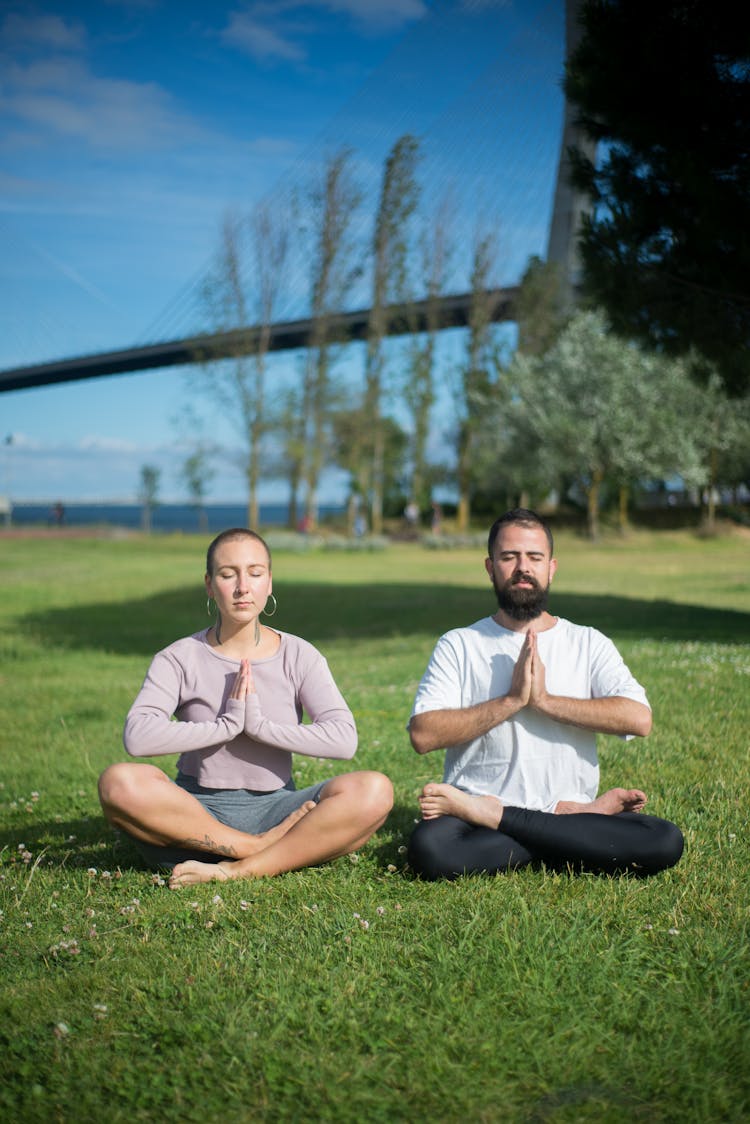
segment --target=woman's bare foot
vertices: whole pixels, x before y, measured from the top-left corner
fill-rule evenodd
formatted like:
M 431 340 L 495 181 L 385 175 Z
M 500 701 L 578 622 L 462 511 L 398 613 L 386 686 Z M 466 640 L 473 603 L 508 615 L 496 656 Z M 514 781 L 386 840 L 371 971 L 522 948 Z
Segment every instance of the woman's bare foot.
M 451 785 L 442 783 L 432 783 L 425 786 L 419 801 L 423 819 L 428 820 L 444 815 L 452 815 L 476 826 L 482 826 L 497 829 L 503 813 L 503 805 L 499 799 L 490 795 L 471 795 Z
M 639 790 L 620 788 L 611 788 L 593 801 L 587 803 L 571 801 L 559 801 L 555 808 L 555 814 L 592 813 L 596 814 L 613 815 L 623 812 L 640 812 L 647 802 L 646 794 Z
M 239 864 L 231 862 L 207 863 L 195 860 L 188 860 L 175 866 L 169 880 L 169 889 L 175 889 L 192 884 L 216 880 L 225 881 L 233 877 L 232 868 Z
M 263 833 L 248 837 L 252 842 L 252 846 L 240 857 L 248 857 L 265 849 L 278 841 L 301 819 L 317 806 L 314 801 L 307 801 L 302 806 L 291 813 L 277 825 Z

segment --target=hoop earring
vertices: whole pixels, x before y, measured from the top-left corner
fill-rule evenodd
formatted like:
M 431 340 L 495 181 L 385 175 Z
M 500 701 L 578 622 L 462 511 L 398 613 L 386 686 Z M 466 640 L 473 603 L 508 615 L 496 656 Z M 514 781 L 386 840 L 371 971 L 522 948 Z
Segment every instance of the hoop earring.
M 262 611 L 266 616 L 271 617 L 276 613 L 278 606 L 277 600 L 274 594 L 272 593 L 268 596 L 273 602 L 273 609 L 270 613 L 267 609 L 268 599 L 267 597 L 266 607 Z
M 212 618 L 212 611 L 211 604 L 212 600 L 209 596 L 206 601 L 206 607 L 207 615 Z

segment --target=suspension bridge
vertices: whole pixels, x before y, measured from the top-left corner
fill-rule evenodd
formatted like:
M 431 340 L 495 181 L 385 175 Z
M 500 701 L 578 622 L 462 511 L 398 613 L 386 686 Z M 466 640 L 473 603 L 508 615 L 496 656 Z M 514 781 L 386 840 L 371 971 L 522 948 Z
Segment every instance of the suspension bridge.
M 205 362 L 254 352 L 263 328 L 252 325 L 242 325 L 230 330 L 195 332 L 126 347 L 7 368 L 0 371 L 0 393 L 87 379 Z M 569 180 L 568 150 L 572 146 L 591 150 L 588 142 L 578 133 L 570 106 L 565 104 L 559 147 L 559 155 L 545 258 L 560 265 L 570 285 L 575 285 L 578 279 L 576 245 L 581 215 L 587 210 L 587 201 L 576 192 Z M 267 346 L 271 352 L 302 349 L 309 345 L 315 324 L 309 315 L 272 323 Z M 341 311 L 330 323 L 331 335 L 342 342 L 366 339 L 371 312 L 368 307 Z M 412 304 L 407 322 L 402 305 L 386 309 L 385 331 L 388 336 L 424 330 L 427 325 L 428 302 L 424 300 Z M 466 326 L 473 297 L 468 291 L 440 297 L 437 302 L 437 322 L 440 329 Z M 518 289 L 516 285 L 492 289 L 486 296 L 489 316 L 496 322 L 513 320 Z M 565 51 L 570 52 L 577 39 L 576 0 L 565 0 Z M 200 280 L 193 285 L 194 290 L 199 287 Z

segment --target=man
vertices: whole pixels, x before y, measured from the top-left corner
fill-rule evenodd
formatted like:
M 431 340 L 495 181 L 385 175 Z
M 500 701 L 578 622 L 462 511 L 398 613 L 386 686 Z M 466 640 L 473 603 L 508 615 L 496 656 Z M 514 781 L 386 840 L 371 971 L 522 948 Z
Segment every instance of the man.
M 641 812 L 647 797 L 639 789 L 613 788 L 598 797 L 597 732 L 629 738 L 650 733 L 652 716 L 644 690 L 630 673 L 612 642 L 599 632 L 553 616 L 547 611 L 549 586 L 557 568 L 550 529 L 535 512 L 516 508 L 495 521 L 489 533 L 486 569 L 497 596 L 498 613 L 440 637 L 417 692 L 409 727 L 411 743 L 420 755 L 446 748 L 443 783 L 427 783 L 419 800 L 423 818 L 413 833 L 409 849 L 410 866 L 424 879 L 454 878 L 463 873 L 508 871 L 539 859 L 552 866 L 607 872 L 631 870 L 650 875 L 674 865 L 682 855 L 683 837 L 676 825 Z

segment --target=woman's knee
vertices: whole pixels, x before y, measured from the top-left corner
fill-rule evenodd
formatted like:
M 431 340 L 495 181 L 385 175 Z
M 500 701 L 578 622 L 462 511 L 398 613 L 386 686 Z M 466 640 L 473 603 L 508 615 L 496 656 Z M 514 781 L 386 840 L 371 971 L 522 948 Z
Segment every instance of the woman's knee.
M 127 762 L 118 762 L 105 769 L 99 778 L 98 790 L 100 802 L 106 814 L 115 814 L 119 811 L 128 811 L 141 804 L 145 793 L 148 789 L 148 780 L 160 779 L 167 780 L 166 776 L 154 766 Z
M 375 771 L 361 771 L 338 776 L 329 783 L 324 791 L 325 796 L 345 795 L 365 823 L 370 824 L 382 822 L 392 809 L 394 796 L 392 783 L 385 774 Z

